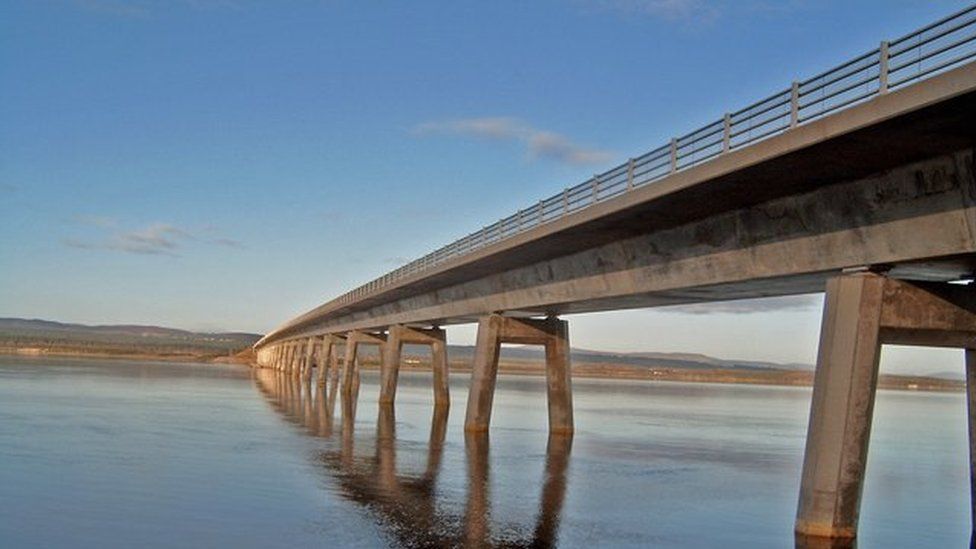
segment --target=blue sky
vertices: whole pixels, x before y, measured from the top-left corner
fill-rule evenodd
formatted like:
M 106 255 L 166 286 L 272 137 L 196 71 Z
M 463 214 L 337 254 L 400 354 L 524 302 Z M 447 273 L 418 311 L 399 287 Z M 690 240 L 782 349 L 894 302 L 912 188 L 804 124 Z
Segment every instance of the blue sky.
M 964 1 L 577 0 L 520 2 L 403 2 L 199 0 L 2 0 L 0 4 L 0 251 L 0 316 L 36 317 L 90 323 L 146 323 L 202 329 L 267 331 L 284 320 L 475 229 L 761 97 L 967 5 Z M 706 315 L 683 310 L 634 311 L 572 317 L 574 345 L 588 348 L 701 352 L 724 357 L 810 362 L 815 359 L 820 296 L 722 306 Z M 885 369 L 959 370 L 962 361 L 957 351 L 886 350 Z M 452 330 L 455 341 L 469 342 L 474 331 L 469 327 Z

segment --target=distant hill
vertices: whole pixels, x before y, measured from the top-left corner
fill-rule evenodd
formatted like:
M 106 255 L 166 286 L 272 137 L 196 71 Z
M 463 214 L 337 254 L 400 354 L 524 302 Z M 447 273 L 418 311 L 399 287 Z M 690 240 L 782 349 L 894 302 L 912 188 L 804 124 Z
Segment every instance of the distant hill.
M 625 353 L 605 352 L 581 349 L 572 349 L 571 354 L 572 363 L 612 364 L 651 368 L 693 369 L 697 370 L 714 369 L 747 370 L 813 371 L 813 365 L 790 363 L 786 364 L 767 362 L 720 359 L 701 354 L 683 353 L 663 353 L 653 352 Z M 505 346 L 502 351 L 502 358 L 541 362 L 544 358 L 544 350 L 539 347 L 527 346 Z M 448 352 L 452 359 L 467 359 L 473 356 L 474 346 L 449 345 Z M 422 355 L 427 352 L 424 347 L 407 345 L 404 353 Z
M 36 319 L 0 318 L 0 349 L 8 351 L 60 354 L 72 354 L 145 355 L 207 357 L 231 354 L 253 345 L 261 336 L 257 334 L 231 332 L 227 333 L 205 333 L 155 326 L 131 325 L 90 325 L 63 323 Z

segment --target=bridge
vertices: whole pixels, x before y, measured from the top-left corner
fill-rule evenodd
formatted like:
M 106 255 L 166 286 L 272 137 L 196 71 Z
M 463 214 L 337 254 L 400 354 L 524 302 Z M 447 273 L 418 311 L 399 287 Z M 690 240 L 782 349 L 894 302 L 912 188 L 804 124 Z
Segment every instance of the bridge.
M 285 323 L 256 343 L 257 365 L 312 382 L 340 384 L 346 400 L 358 394 L 358 349 L 365 344 L 381 348 L 381 403 L 393 405 L 404 343 L 431 345 L 436 406 L 449 405 L 445 325 L 477 322 L 478 332 L 464 429 L 475 434 L 489 429 L 501 343 L 519 343 L 545 346 L 550 433 L 573 432 L 567 314 L 820 292 L 826 294 L 796 524 L 801 535 L 847 538 L 855 537 L 882 344 L 902 344 L 965 348 L 969 391 L 971 448 L 976 450 L 976 294 L 970 284 L 976 269 L 976 8 L 972 6 L 788 87 L 483 228 Z

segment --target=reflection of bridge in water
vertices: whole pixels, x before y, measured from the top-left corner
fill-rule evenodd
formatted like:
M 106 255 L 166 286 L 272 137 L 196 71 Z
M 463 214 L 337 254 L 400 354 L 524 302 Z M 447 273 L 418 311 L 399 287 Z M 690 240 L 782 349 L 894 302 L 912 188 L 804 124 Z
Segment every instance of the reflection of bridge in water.
M 375 433 L 374 455 L 357 455 L 355 425 L 357 398 L 337 398 L 338 383 L 316 386 L 272 370 L 257 370 L 254 377 L 256 386 L 278 413 L 313 436 L 335 440 L 337 444 L 322 452 L 317 459 L 323 470 L 336 482 L 341 496 L 381 517 L 379 524 L 400 546 L 409 547 L 549 547 L 555 545 L 566 487 L 566 475 L 573 436 L 550 434 L 546 449 L 545 468 L 538 512 L 530 535 L 512 538 L 519 528 L 504 528 L 504 539 L 495 539 L 493 535 L 490 493 L 489 443 L 487 433 L 469 433 L 464 437 L 467 469 L 467 495 L 464 513 L 452 514 L 448 506 L 437 506 L 437 487 L 447 430 L 448 406 L 435 406 L 428 439 L 425 465 L 419 473 L 397 471 L 397 445 L 395 413 L 393 406 L 380 406 Z

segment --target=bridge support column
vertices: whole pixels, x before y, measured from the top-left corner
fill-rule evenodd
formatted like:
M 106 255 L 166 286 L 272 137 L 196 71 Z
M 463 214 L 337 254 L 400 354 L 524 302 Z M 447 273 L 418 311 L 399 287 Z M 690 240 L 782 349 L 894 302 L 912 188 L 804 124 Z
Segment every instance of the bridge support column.
M 303 354 L 304 346 L 301 341 L 295 341 L 295 347 L 293 361 L 290 373 L 293 378 L 300 378 L 303 361 Z
M 323 337 L 320 348 L 317 362 L 319 369 L 317 380 L 317 384 L 322 387 L 326 386 L 329 376 L 330 371 L 335 367 L 336 357 L 336 344 L 337 336 L 329 334 Z
M 378 334 L 356 331 L 352 331 L 347 334 L 346 339 L 346 346 L 345 361 L 343 371 L 342 389 L 344 395 L 350 395 L 355 393 L 358 388 L 359 382 L 359 374 L 357 362 L 359 345 L 364 344 L 373 344 L 379 346 L 381 358 L 385 355 L 386 338 L 386 334 Z
M 431 349 L 435 406 L 449 406 L 448 370 L 446 350 L 446 334 L 444 330 L 438 328 L 424 329 L 412 328 L 400 325 L 389 327 L 382 365 L 380 404 L 393 404 L 395 400 L 399 371 L 402 359 L 402 347 L 405 343 L 430 345 Z
M 795 529 L 799 535 L 852 539 L 856 534 L 879 366 L 880 347 L 884 343 L 948 347 L 976 348 L 976 293 L 969 287 L 939 283 L 905 282 L 866 272 L 835 277 L 827 281 L 825 304 Z
M 574 428 L 573 419 L 571 380 L 568 332 L 568 322 L 553 318 L 541 320 L 507 318 L 496 314 L 480 319 L 464 430 L 471 432 L 487 431 L 489 427 L 501 344 L 508 343 L 544 345 L 546 350 L 546 371 L 549 425 L 550 433 L 572 433 Z
M 313 365 L 313 361 L 315 358 L 315 352 L 317 344 L 317 338 L 313 337 L 309 337 L 306 344 L 305 356 L 302 373 L 302 379 L 307 382 L 310 382 L 312 378 Z
M 971 510 L 971 527 L 972 531 L 971 540 L 976 540 L 976 349 L 968 348 L 965 353 L 967 393 L 967 406 L 969 441 L 970 463 Z

